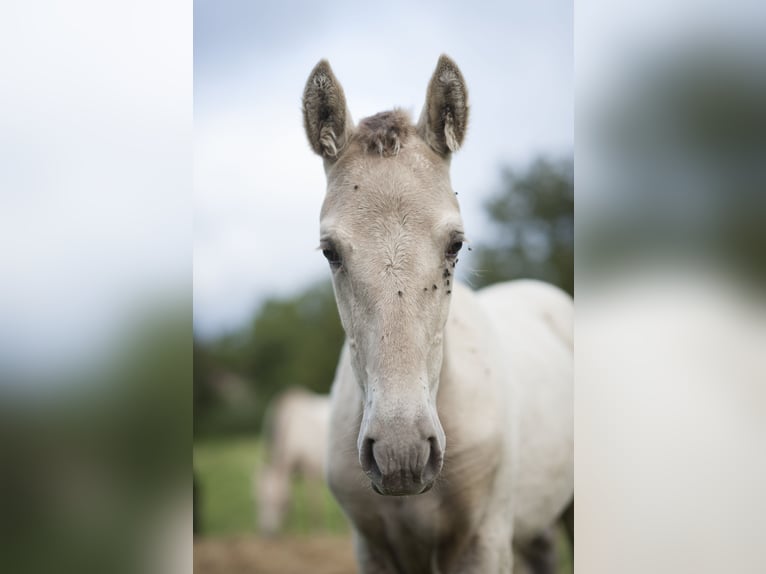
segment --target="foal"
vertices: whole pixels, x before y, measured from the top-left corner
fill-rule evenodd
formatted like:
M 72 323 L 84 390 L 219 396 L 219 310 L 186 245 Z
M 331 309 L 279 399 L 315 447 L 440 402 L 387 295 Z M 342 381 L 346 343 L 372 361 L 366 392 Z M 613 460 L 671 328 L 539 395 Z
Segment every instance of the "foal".
M 467 92 L 462 73 L 450 59 L 442 55 L 428 86 L 424 109 L 416 125 L 400 110 L 384 112 L 353 124 L 342 89 L 326 60 L 319 62 L 310 75 L 303 96 L 304 125 L 311 148 L 323 158 L 328 185 L 320 217 L 320 246 L 329 263 L 340 317 L 347 337 L 333 384 L 328 459 L 328 483 L 353 525 L 357 555 L 362 573 L 511 573 L 514 547 L 527 548 L 558 519 L 573 495 L 571 299 L 556 288 L 535 282 L 516 282 L 493 287 L 477 294 L 456 282 L 453 274 L 466 236 L 449 175 L 450 157 L 463 144 L 469 115 Z

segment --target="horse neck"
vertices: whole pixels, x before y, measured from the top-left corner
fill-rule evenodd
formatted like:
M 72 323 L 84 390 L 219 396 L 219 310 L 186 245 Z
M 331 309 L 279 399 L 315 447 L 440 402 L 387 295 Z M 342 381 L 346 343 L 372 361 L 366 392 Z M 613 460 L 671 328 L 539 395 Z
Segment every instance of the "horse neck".
M 450 431 L 462 439 L 484 433 L 489 428 L 499 423 L 498 418 L 509 398 L 503 369 L 495 350 L 496 341 L 492 341 L 492 330 L 485 311 L 479 304 L 473 293 L 465 290 L 454 299 L 443 337 L 443 358 L 437 400 L 438 414 L 450 443 Z
M 450 409 L 454 401 L 459 400 L 459 392 L 460 378 L 455 365 L 455 358 L 450 355 L 450 351 L 452 338 L 458 336 L 454 333 L 450 333 L 450 321 L 448 321 L 443 334 L 443 350 L 439 386 L 437 394 L 437 403 L 440 408 Z

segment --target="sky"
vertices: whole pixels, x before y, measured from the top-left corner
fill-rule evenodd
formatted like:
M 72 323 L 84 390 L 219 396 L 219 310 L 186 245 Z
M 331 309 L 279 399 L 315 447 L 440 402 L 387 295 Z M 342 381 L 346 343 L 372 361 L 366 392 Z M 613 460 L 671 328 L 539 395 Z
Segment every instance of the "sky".
M 466 10 L 465 3 L 386 3 L 386 10 L 370 10 L 357 3 L 214 1 L 196 0 L 194 7 L 194 334 L 206 339 L 239 328 L 268 296 L 288 296 L 329 275 L 324 259 L 315 249 L 318 242 L 318 217 L 325 186 L 322 160 L 311 152 L 303 132 L 300 99 L 309 72 L 319 59 L 327 57 L 345 91 L 354 121 L 396 106 L 409 111 L 416 120 L 424 101 L 426 86 L 441 52 L 450 55 L 461 69 L 468 85 L 471 115 L 466 143 L 452 160 L 452 185 L 458 193 L 468 237 L 477 242 L 486 226 L 481 203 L 496 186 L 502 165 L 522 166 L 540 153 L 555 157 L 573 153 L 573 7 L 569 1 L 487 3 L 480 9 Z

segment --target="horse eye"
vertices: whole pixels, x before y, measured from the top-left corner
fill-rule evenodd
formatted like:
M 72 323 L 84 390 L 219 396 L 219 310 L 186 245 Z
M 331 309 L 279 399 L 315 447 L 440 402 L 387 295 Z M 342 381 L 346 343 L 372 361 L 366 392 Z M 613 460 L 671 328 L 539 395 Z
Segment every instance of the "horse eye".
M 463 245 L 462 241 L 454 241 L 449 247 L 447 251 L 447 257 L 452 258 L 456 257 Z
M 326 259 L 327 259 L 331 266 L 339 266 L 341 263 L 340 257 L 336 250 L 331 248 L 326 248 L 321 251 Z

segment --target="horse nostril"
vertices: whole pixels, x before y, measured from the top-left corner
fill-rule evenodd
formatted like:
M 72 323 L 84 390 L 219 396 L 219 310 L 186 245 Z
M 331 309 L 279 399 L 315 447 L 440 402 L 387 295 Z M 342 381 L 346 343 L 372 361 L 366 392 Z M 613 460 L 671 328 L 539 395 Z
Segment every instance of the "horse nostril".
M 429 456 L 422 475 L 422 482 L 427 483 L 431 483 L 437 477 L 441 470 L 443 462 L 443 454 L 436 438 L 431 436 L 428 440 L 430 449 Z
M 366 438 L 363 442 L 360 452 L 360 461 L 363 471 L 374 480 L 379 480 L 382 478 L 382 474 L 374 456 L 373 447 L 375 441 L 370 438 Z

